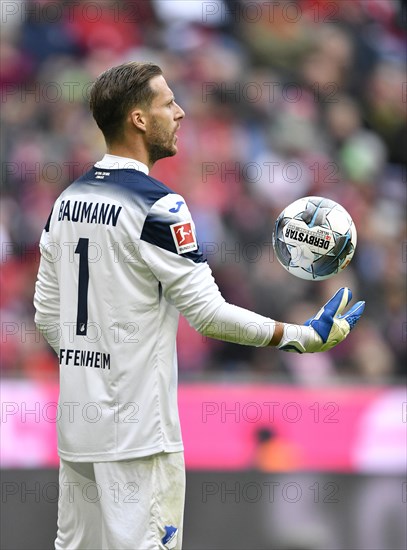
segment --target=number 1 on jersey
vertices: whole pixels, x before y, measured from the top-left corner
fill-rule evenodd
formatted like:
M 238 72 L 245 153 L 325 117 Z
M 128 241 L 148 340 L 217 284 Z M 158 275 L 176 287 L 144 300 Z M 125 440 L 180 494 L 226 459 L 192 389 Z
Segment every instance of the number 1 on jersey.
M 85 336 L 87 333 L 88 311 L 88 303 L 87 299 L 88 295 L 89 277 L 88 254 L 89 242 L 89 238 L 80 238 L 74 253 L 79 254 L 79 267 L 78 290 L 77 323 L 76 321 L 76 335 Z

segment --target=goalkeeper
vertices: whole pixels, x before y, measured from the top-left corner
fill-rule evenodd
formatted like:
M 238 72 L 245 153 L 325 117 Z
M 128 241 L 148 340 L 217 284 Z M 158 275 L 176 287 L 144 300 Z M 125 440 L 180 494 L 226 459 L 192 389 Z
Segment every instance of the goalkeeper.
M 56 201 L 40 240 L 41 259 L 34 298 L 37 325 L 58 354 L 60 367 L 60 415 L 58 419 L 58 452 L 60 457 L 57 550 L 116 549 L 181 549 L 182 540 L 185 476 L 183 449 L 177 406 L 177 378 L 176 335 L 180 311 L 201 334 L 241 344 L 256 346 L 276 346 L 285 351 L 304 353 L 328 350 L 344 339 L 360 317 L 364 304 L 359 302 L 346 312 L 351 296 L 350 290 L 343 288 L 312 318 L 303 325 L 288 325 L 227 303 L 219 291 L 200 249 L 193 221 L 184 198 L 150 176 L 148 172 L 157 160 L 177 154 L 177 133 L 185 113 L 177 103 L 158 66 L 148 63 L 131 62 L 110 69 L 98 77 L 91 90 L 92 113 L 105 138 L 108 153 L 87 172 L 69 186 Z

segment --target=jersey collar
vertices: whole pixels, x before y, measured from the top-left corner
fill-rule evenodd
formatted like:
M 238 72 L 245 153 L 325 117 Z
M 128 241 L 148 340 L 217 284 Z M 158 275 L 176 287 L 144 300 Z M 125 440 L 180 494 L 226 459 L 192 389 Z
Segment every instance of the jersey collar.
M 110 154 L 105 154 L 103 158 L 94 165 L 96 168 L 105 169 L 134 169 L 142 172 L 148 175 L 149 171 L 148 167 L 143 163 L 134 159 L 119 156 Z

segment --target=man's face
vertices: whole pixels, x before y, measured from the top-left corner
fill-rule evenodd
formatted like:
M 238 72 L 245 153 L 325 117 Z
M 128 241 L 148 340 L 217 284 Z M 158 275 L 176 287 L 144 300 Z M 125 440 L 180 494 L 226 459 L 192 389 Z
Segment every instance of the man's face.
M 175 155 L 178 149 L 176 144 L 177 140 L 176 133 L 180 126 L 180 121 L 185 115 L 184 111 L 178 106 L 174 99 L 174 95 L 162 75 L 151 78 L 150 83 L 150 87 L 155 93 L 147 112 L 147 117 L 148 121 L 146 135 L 147 144 L 151 163 L 163 158 Z

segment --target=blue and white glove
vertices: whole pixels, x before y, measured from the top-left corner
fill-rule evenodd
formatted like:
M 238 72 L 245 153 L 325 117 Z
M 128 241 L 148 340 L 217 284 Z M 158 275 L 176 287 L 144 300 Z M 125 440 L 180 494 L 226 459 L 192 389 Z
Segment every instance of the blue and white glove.
M 295 325 L 285 324 L 283 337 L 278 347 L 281 350 L 300 353 L 325 351 L 330 349 L 345 339 L 351 330 L 352 330 L 364 311 L 365 301 L 359 301 L 346 313 L 342 314 L 352 298 L 352 294 L 351 290 L 345 287 L 338 290 L 334 296 L 320 309 L 316 315 L 305 322 L 304 325 Z

